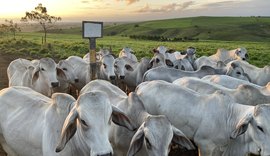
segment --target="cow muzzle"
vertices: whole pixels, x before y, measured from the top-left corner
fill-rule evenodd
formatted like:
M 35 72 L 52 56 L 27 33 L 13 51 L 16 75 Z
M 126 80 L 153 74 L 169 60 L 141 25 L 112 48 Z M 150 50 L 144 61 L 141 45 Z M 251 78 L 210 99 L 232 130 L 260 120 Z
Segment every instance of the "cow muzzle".
M 52 82 L 51 85 L 53 88 L 58 87 L 59 86 L 59 82 Z

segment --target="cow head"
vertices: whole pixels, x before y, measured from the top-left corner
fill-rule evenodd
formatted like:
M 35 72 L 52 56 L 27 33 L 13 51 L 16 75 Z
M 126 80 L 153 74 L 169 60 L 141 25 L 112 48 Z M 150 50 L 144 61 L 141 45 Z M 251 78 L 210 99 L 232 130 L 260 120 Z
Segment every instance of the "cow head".
M 63 71 L 66 77 L 65 81 L 69 82 L 67 83 L 71 83 L 73 84 L 79 82 L 79 80 L 75 73 L 74 67 L 66 60 L 60 60 L 58 64 L 57 63 L 57 68 L 58 68 Z
M 253 147 L 249 147 L 248 149 L 252 151 L 248 151 L 248 152 L 264 156 L 269 156 L 270 154 L 270 146 L 269 148 L 270 140 L 270 124 L 269 126 L 270 118 L 270 105 L 268 104 L 262 104 L 254 107 L 254 111 L 253 113 L 249 113 L 242 117 L 231 134 L 231 138 L 234 139 L 238 137 L 239 135 L 244 134 L 249 136 L 255 144 Z
M 235 62 L 232 62 L 228 64 L 226 75 L 228 75 L 232 77 L 233 77 L 247 81 L 251 82 L 250 81 L 250 76 L 249 78 L 248 74 L 246 74 L 241 66 Z
M 59 86 L 59 82 L 57 78 L 57 76 L 61 77 L 64 79 L 66 79 L 66 76 L 64 72 L 60 69 L 55 66 L 57 66 L 53 59 L 49 58 L 43 58 L 39 60 L 39 61 L 35 67 L 35 68 L 32 75 L 32 83 L 35 83 L 37 80 L 38 79 L 43 82 L 47 84 L 50 88 L 58 87 Z
M 244 48 L 237 48 L 235 51 L 236 59 L 246 61 L 248 60 L 249 56 L 246 49 Z
M 112 155 L 113 151 L 108 138 L 110 122 L 110 117 L 115 124 L 127 127 L 131 130 L 134 130 L 128 117 L 121 111 L 114 106 L 110 104 L 108 96 L 104 93 L 100 92 L 88 92 L 79 96 L 79 97 L 72 109 L 66 118 L 62 129 L 61 136 L 56 148 L 56 152 L 61 152 L 65 147 L 68 141 L 74 137 L 76 140 L 80 140 L 82 144 L 77 147 L 83 149 L 88 149 L 90 154 L 89 155 L 97 156 L 98 155 Z
M 114 70 L 114 66 L 115 60 L 113 56 L 109 54 L 110 55 L 104 55 L 101 59 L 100 64 L 101 62 L 100 70 L 100 74 L 102 74 L 104 78 L 104 79 L 109 80 L 115 80 L 116 78 L 115 72 Z
M 162 156 L 167 156 L 169 152 L 169 148 L 172 141 L 173 142 L 185 147 L 188 149 L 193 149 L 195 148 L 190 140 L 179 130 L 173 126 L 171 124 L 165 116 L 161 115 L 159 116 L 148 116 L 146 120 L 144 122 L 139 128 L 133 137 L 130 144 L 129 150 L 127 155 L 130 156 L 134 156 L 144 145 L 149 156 L 153 156 L 157 155 Z

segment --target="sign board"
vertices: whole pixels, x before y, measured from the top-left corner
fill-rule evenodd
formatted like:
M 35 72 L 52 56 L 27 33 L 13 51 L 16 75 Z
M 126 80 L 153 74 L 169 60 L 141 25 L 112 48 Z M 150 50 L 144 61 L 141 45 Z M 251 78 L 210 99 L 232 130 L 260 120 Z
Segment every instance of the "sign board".
M 83 24 L 82 26 L 83 30 L 82 32 L 83 38 L 101 38 L 103 35 L 103 22 L 99 22 L 87 21 L 83 21 L 82 24 Z

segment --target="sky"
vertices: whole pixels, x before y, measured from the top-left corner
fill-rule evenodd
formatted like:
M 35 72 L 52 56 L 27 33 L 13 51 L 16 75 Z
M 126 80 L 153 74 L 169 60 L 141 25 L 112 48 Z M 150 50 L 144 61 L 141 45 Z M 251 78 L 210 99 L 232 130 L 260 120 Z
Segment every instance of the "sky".
M 26 11 L 32 11 L 40 3 L 47 8 L 48 14 L 53 16 L 62 17 L 62 21 L 71 22 L 80 22 L 84 20 L 96 21 L 113 22 L 136 21 L 142 21 L 175 18 L 187 17 L 204 16 L 270 16 L 270 0 L 0 0 L 0 21 L 6 19 L 12 19 L 17 21 L 24 16 Z

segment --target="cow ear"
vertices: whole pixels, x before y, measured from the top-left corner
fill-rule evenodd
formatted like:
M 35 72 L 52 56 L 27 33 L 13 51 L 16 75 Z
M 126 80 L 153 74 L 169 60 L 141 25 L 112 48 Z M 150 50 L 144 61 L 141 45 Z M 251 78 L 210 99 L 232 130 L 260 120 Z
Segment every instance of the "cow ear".
M 239 55 L 241 51 L 240 52 L 237 48 L 235 51 L 236 56 L 237 55 Z
M 120 110 L 116 107 L 112 105 L 112 120 L 115 124 L 125 127 L 130 130 L 133 131 L 136 129 L 135 126 L 133 126 L 129 118 Z
M 39 67 L 35 67 L 34 71 L 33 69 L 32 79 L 32 83 L 36 81 L 38 79 L 39 75 L 40 68 Z
M 130 71 L 134 71 L 135 70 L 131 67 L 133 66 L 128 65 L 127 63 L 125 66 L 126 70 Z
M 168 59 L 166 59 L 165 62 L 167 66 L 172 67 L 173 67 L 173 62 Z
M 75 107 L 73 107 L 73 108 L 67 117 L 64 123 L 61 134 L 60 141 L 58 143 L 55 151 L 58 152 L 62 151 L 64 148 L 66 144 L 74 135 L 77 129 L 77 125 L 76 127 L 78 115 L 77 111 Z
M 151 69 L 153 66 L 153 61 L 155 60 L 151 59 L 147 67 L 147 70 Z
M 137 131 L 132 138 L 129 149 L 127 155 L 128 156 L 133 156 L 142 148 L 144 139 L 144 134 L 143 127 L 144 129 L 144 125 L 143 123 Z
M 158 50 L 154 48 L 153 51 L 153 53 L 159 53 L 159 50 Z
M 195 148 L 192 142 L 185 136 L 183 132 L 173 126 L 172 127 L 173 133 L 173 137 L 172 142 L 173 142 L 182 146 L 188 149 L 189 150 L 195 149 Z
M 66 75 L 62 69 L 58 68 L 56 68 L 57 70 L 57 76 L 63 79 L 67 79 Z
M 251 121 L 253 118 L 252 114 L 247 114 L 245 117 L 240 120 L 236 126 L 236 130 L 235 128 L 231 134 L 230 138 L 233 139 L 237 138 L 238 136 L 246 132 L 248 127 L 248 125 Z

